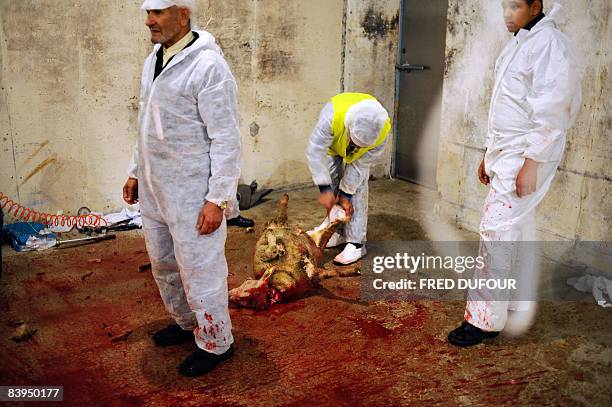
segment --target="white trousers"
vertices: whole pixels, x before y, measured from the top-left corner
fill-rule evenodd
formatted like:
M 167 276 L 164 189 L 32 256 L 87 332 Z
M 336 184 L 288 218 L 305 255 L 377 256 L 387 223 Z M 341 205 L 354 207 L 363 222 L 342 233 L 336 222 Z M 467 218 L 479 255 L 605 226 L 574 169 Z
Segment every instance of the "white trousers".
M 516 279 L 518 289 L 513 296 L 504 296 L 501 292 L 484 289 L 469 290 L 464 318 L 469 323 L 486 331 L 501 331 L 507 322 L 508 310 L 527 311 L 536 299 L 539 276 L 539 268 L 536 263 L 536 257 L 533 250 L 535 243 L 526 243 L 535 241 L 535 209 L 544 198 L 549 189 L 556 172 L 559 162 L 539 163 L 536 192 L 521 198 L 516 194 L 516 178 L 524 162 L 524 158 L 517 152 L 492 149 L 488 150 L 485 160 L 486 173 L 491 177 L 490 189 L 484 204 L 484 211 L 480 226 L 480 255 L 484 258 L 485 267 L 476 271 L 474 277 L 480 279 Z
M 354 211 L 352 218 L 347 224 L 343 225 L 338 229 L 338 233 L 343 234 L 347 242 L 363 244 L 366 242 L 368 215 L 368 184 L 369 176 L 366 176 L 364 182 L 357 189 L 351 200 Z M 331 160 L 330 173 L 332 181 L 331 187 L 336 194 L 338 191 L 340 182 L 344 172 L 344 165 L 342 157 L 336 156 Z

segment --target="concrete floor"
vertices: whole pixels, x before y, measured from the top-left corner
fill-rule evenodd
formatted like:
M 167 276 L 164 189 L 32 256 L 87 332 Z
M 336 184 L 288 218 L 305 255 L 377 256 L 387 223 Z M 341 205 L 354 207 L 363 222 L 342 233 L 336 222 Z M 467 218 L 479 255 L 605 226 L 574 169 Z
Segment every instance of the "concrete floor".
M 612 312 L 589 302 L 546 303 L 541 306 L 534 329 L 519 340 L 502 336 L 492 342 L 469 349 L 458 349 L 446 343 L 446 334 L 462 320 L 462 302 L 363 302 L 359 300 L 360 277 L 327 280 L 311 295 L 289 304 L 277 305 L 263 312 L 241 309 L 231 309 L 237 351 L 235 357 L 207 376 L 191 379 L 181 377 L 175 368 L 194 348 L 193 344 L 169 348 L 154 348 L 150 335 L 171 322 L 162 305 L 150 272 L 139 273 L 138 266 L 148 261 L 140 232 L 123 232 L 117 240 L 76 248 L 45 252 L 16 254 L 4 247 L 4 262 L 0 285 L 0 385 L 63 385 L 66 405 L 356 405 L 582 405 L 609 406 L 612 395 Z M 436 193 L 404 182 L 383 180 L 371 183 L 369 239 L 408 240 L 429 237 L 422 226 L 429 216 L 419 208 L 418 199 L 434 202 Z M 229 285 L 233 288 L 250 275 L 252 250 L 264 222 L 276 213 L 278 193 L 271 200 L 245 213 L 259 222 L 254 234 L 231 228 L 228 239 L 227 256 L 230 270 Z M 314 188 L 290 191 L 289 219 L 305 229 L 317 224 L 321 215 Z M 12 323 L 21 319 L 38 331 L 30 341 L 17 343 L 9 339 L 13 332 Z M 464 239 L 477 239 L 474 233 L 457 231 Z

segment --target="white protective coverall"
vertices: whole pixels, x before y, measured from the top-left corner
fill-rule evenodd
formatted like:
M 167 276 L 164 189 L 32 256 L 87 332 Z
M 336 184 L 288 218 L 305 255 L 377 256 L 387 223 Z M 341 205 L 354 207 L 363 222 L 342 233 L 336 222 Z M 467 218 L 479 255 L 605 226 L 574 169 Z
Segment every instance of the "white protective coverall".
M 389 137 L 379 146 L 370 150 L 350 164 L 345 164 L 342 157 L 338 156 L 333 157 L 328 154 L 328 149 L 331 145 L 333 140 L 332 129 L 332 121 L 334 117 L 333 103 L 329 102 L 324 107 L 321 112 L 317 123 L 309 140 L 306 153 L 309 167 L 315 184 L 321 186 L 330 184 L 335 194 L 340 189 L 345 192 L 352 195 L 351 201 L 354 211 L 352 218 L 344 227 L 343 232 L 347 242 L 360 243 L 366 243 L 368 213 L 368 183 L 371 164 L 377 160 L 383 153 L 388 141 Z
M 499 300 L 499 294 L 483 290 L 469 290 L 464 320 L 486 331 L 501 331 L 506 324 L 508 308 L 525 312 L 535 299 L 538 274 L 529 245 L 500 244 L 495 242 L 510 242 L 533 241 L 535 233 L 534 215 L 536 206 L 540 203 L 548 191 L 564 151 L 566 131 L 573 123 L 581 103 L 581 70 L 577 65 L 576 57 L 568 39 L 556 26 L 562 7 L 556 3 L 550 12 L 529 31 L 521 30 L 504 48 L 495 65 L 495 79 L 490 108 L 488 133 L 486 139 L 485 170 L 491 181 L 480 226 L 480 252 L 485 258 L 485 267 L 474 277 L 495 279 L 517 278 L 521 298 L 511 297 Z M 516 179 L 526 157 L 538 162 L 537 185 L 535 193 L 519 198 L 516 192 Z
M 138 189 L 146 244 L 151 261 L 153 274 L 167 310 L 182 329 L 194 329 L 197 346 L 214 354 L 223 354 L 233 342 L 228 306 L 227 267 L 224 249 L 226 237 L 226 224 L 224 220 L 216 231 L 208 235 L 200 235 L 196 229 L 197 219 L 206 200 L 218 204 L 235 198 L 240 169 L 241 145 L 238 120 L 236 82 L 212 35 L 204 31 L 194 31 L 199 36 L 194 43 L 176 54 L 154 81 L 156 54 L 161 45 L 157 45 L 145 62 L 142 76 L 139 121 L 139 137 L 128 175 L 139 179 Z

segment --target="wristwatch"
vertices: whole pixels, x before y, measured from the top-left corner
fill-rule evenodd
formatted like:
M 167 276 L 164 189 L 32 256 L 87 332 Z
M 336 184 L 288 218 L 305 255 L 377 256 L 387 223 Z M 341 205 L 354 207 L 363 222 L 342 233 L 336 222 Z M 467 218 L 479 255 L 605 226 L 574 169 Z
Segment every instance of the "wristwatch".
M 228 202 L 226 201 L 222 201 L 216 205 L 222 210 L 225 210 L 228 206 Z

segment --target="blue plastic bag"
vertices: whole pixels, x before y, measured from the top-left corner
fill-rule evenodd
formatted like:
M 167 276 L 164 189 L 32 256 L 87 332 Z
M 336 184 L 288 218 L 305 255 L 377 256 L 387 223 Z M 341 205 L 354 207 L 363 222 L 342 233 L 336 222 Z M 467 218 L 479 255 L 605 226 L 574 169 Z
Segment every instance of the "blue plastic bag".
M 42 223 L 26 222 L 19 222 L 17 223 L 11 224 L 4 226 L 4 230 L 9 239 L 11 244 L 15 250 L 19 252 L 23 251 L 38 250 L 38 247 L 32 247 L 27 245 L 28 241 L 32 236 L 42 240 L 50 242 L 55 241 L 56 237 L 53 233 L 40 233 L 45 227 Z

